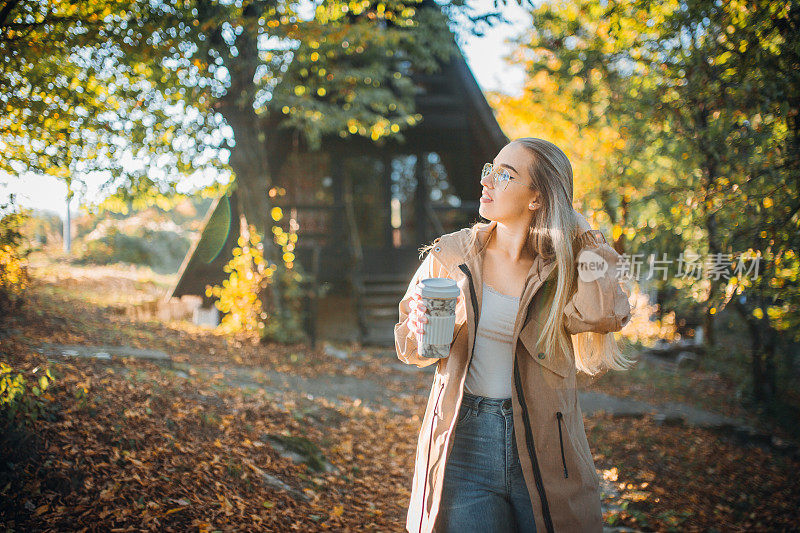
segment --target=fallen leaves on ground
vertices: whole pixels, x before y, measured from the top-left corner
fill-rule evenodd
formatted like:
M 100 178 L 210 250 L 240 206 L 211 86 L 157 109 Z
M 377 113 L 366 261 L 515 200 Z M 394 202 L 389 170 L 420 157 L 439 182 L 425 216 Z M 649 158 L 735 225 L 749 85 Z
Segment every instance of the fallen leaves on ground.
M 587 419 L 585 425 L 595 463 L 602 477 L 611 482 L 620 495 L 606 501 L 623 507 L 622 511 L 605 513 L 606 523 L 631 527 L 645 531 L 792 531 L 797 529 L 800 505 L 800 459 L 754 445 L 741 445 L 726 435 L 700 428 L 681 426 L 657 426 L 651 418 L 616 418 L 609 415 L 597 415 Z

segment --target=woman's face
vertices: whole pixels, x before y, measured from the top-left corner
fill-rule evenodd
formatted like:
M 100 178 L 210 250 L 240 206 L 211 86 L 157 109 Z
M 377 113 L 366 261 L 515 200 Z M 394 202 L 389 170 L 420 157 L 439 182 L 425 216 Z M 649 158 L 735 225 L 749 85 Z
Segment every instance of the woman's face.
M 494 159 L 493 163 L 495 170 L 506 169 L 511 177 L 504 190 L 502 182 L 495 188 L 494 179 L 494 173 L 480 179 L 482 194 L 480 201 L 479 214 L 486 219 L 507 224 L 528 223 L 534 211 L 529 208 L 529 203 L 539 204 L 540 193 L 528 187 L 532 182 L 528 172 L 532 157 L 529 151 L 519 144 L 511 143 L 503 148 Z M 541 207 L 535 204 L 535 209 Z

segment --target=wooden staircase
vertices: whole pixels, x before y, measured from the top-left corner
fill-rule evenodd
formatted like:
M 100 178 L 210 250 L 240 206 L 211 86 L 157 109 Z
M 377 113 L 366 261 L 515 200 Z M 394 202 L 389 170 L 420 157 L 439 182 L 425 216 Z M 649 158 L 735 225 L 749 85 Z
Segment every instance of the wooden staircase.
M 359 323 L 361 330 L 361 343 L 365 344 L 389 347 L 394 347 L 394 327 L 399 319 L 399 304 L 407 289 L 409 281 L 408 276 L 397 274 L 368 274 L 361 277 L 360 303 L 357 307 Z

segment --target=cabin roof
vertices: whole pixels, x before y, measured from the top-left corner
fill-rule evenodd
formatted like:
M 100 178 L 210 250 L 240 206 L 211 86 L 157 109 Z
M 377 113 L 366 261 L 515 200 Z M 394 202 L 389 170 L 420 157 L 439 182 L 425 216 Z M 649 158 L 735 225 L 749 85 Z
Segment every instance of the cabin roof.
M 479 192 L 474 186 L 474 179 L 484 162 L 491 161 L 509 140 L 500 127 L 461 51 L 455 52 L 436 74 L 411 74 L 425 90 L 415 97 L 416 110 L 424 116 L 422 122 L 404 131 L 405 143 L 390 140 L 380 149 L 367 139 L 354 136 L 344 139 L 334 136 L 324 138 L 321 149 L 340 152 L 367 153 L 377 152 L 408 153 L 418 151 L 434 151 L 447 154 L 455 168 L 448 168 L 448 173 L 454 176 L 456 190 L 464 200 Z M 204 221 L 200 238 L 190 248 L 180 268 L 176 282 L 167 295 L 167 299 L 188 294 L 204 295 L 206 284 L 218 284 L 227 277 L 222 269 L 232 255 L 232 249 L 237 245 L 240 223 L 238 219 L 236 188 L 232 187 L 211 205 Z M 285 128 L 270 127 L 270 144 L 267 148 L 271 166 L 276 173 L 280 169 L 296 134 Z M 215 250 L 212 258 L 208 250 Z

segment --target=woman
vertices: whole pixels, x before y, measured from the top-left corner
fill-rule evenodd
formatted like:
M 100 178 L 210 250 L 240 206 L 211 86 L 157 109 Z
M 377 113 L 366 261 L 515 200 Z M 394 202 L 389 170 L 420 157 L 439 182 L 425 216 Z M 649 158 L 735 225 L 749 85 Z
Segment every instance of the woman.
M 418 440 L 411 496 L 406 525 L 407 531 L 548 531 L 602 531 L 599 482 L 587 441 L 576 388 L 576 371 L 594 374 L 604 368 L 625 369 L 632 363 L 621 354 L 612 335 L 630 320 L 630 304 L 615 275 L 620 255 L 572 207 L 572 168 L 566 155 L 552 143 L 536 138 L 520 138 L 506 145 L 481 175 L 480 215 L 488 221 L 440 237 L 422 251 L 429 252 L 412 279 L 399 307 L 400 319 L 394 330 L 398 359 L 420 367 L 438 363 Z M 449 356 L 441 359 L 421 357 L 417 352 L 417 333 L 423 333 L 426 321 L 418 283 L 429 276 L 454 278 L 461 291 L 456 308 L 456 326 Z

